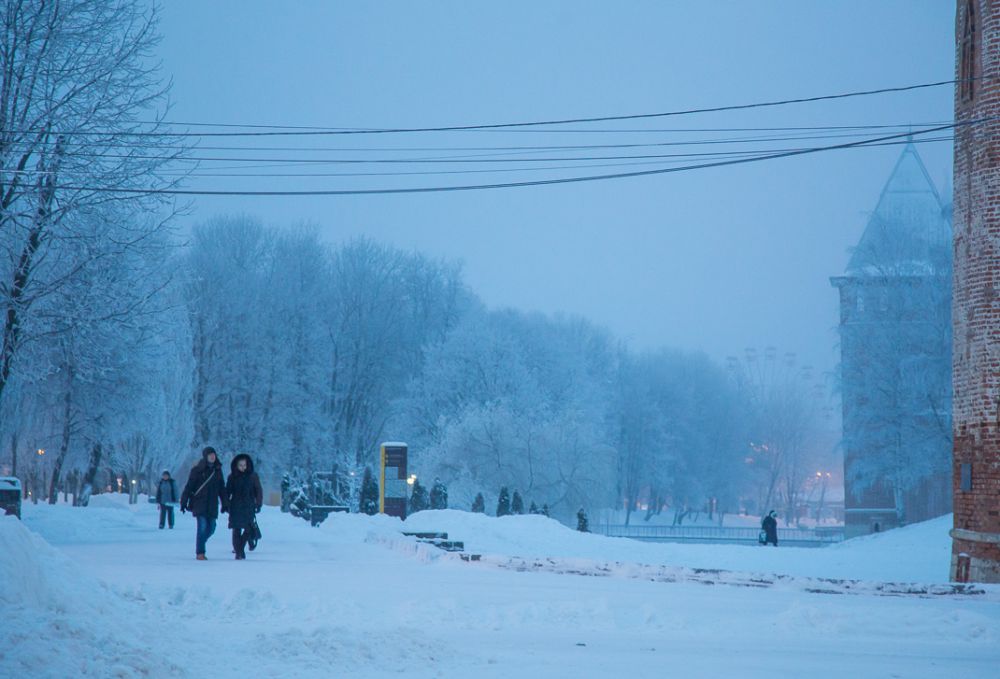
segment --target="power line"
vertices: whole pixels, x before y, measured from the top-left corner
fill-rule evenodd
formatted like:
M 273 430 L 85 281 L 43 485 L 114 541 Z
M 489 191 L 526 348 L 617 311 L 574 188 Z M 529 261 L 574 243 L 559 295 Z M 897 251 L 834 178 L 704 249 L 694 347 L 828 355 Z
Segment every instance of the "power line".
M 672 154 L 663 154 L 662 159 L 609 163 L 590 163 L 574 165 L 487 168 L 473 169 L 360 172 L 284 172 L 264 173 L 252 172 L 190 171 L 164 172 L 161 176 L 188 178 L 240 178 L 297 179 L 304 178 L 426 176 L 501 173 L 518 172 L 543 172 L 556 170 L 661 165 L 688 162 L 696 158 L 728 159 L 752 156 L 757 157 L 770 153 L 803 150 L 799 148 Z M 35 176 L 52 175 L 61 177 L 70 176 L 92 176 L 91 172 L 62 169 L 49 171 L 29 170 L 12 170 L 7 173 Z M 883 142 L 866 144 L 860 148 L 872 148 L 910 143 L 919 144 L 954 140 L 952 136 L 940 136 L 921 139 Z M 221 169 L 259 169 L 268 165 L 252 165 Z
M 409 158 L 311 158 L 224 156 L 191 156 L 174 159 L 178 162 L 197 164 L 204 163 L 267 163 L 275 165 L 400 164 L 476 164 L 586 162 L 617 160 L 635 160 L 704 155 L 709 154 L 673 154 L 589 155 L 536 157 L 525 157 L 531 153 L 538 153 L 550 150 L 546 147 L 538 147 L 528 151 L 502 153 L 487 153 L 475 155 L 455 155 Z M 781 137 L 761 137 L 726 139 L 701 139 L 672 142 L 659 142 L 635 145 L 626 144 L 591 147 L 581 146 L 581 150 L 589 148 L 610 149 L 623 148 L 705 146 L 729 144 L 744 144 L 831 139 L 860 136 L 852 134 L 836 134 Z M 85 158 L 119 160 L 158 160 L 160 156 L 129 153 L 88 152 L 82 151 L 69 154 L 72 158 Z M 758 149 L 747 153 L 786 150 L 782 149 Z M 296 149 L 300 151 L 307 151 L 310 149 Z
M 826 101 L 919 90 L 955 84 L 957 80 L 945 80 L 934 82 L 825 95 L 732 105 L 677 110 L 665 112 L 542 120 L 486 124 L 455 125 L 438 127 L 354 128 L 288 129 L 260 131 L 226 132 L 173 132 L 141 131 L 116 133 L 119 137 L 256 137 L 279 136 L 324 136 L 448 132 L 479 130 L 495 130 L 515 128 L 549 126 L 632 120 L 643 120 L 709 113 L 736 111 Z M 62 133 L 83 136 L 107 136 L 107 132 L 89 131 L 65 131 Z M 22 134 L 26 131 L 3 130 L 3 134 Z M 219 122 L 205 125 L 227 125 Z M 170 124 L 159 121 L 157 125 Z
M 481 184 L 400 188 L 269 191 L 173 189 L 145 189 L 77 186 L 67 185 L 57 187 L 63 190 L 97 193 L 115 193 L 157 195 L 218 196 L 331 196 L 430 193 L 460 191 L 485 190 L 599 181 L 647 176 L 751 163 L 822 152 L 863 147 L 884 142 L 949 130 L 968 123 L 955 123 L 911 132 L 889 135 L 874 139 L 774 153 L 767 153 L 757 156 L 675 167 L 596 175 L 590 175 L 526 181 Z
M 788 134 L 766 137 L 745 137 L 648 142 L 561 145 L 557 144 L 537 145 L 478 146 L 364 147 L 341 146 L 337 147 L 234 145 L 218 146 L 156 144 L 154 148 L 161 150 L 167 149 L 207 151 L 258 152 L 284 152 L 291 151 L 316 153 L 365 152 L 396 152 L 403 153 L 457 151 L 530 151 L 608 149 L 727 143 L 738 143 L 822 139 L 855 136 L 851 134 L 799 135 L 795 132 L 838 132 L 895 129 L 907 129 L 946 124 L 946 120 L 926 122 L 885 125 L 825 126 L 773 128 L 729 128 L 674 130 L 682 133 L 707 132 L 733 132 L 740 131 L 775 132 L 784 131 Z M 13 141 L 7 144 L 8 148 L 30 148 L 60 144 L 64 148 L 86 148 L 92 146 L 92 142 L 69 142 L 50 139 L 46 141 Z M 116 148 L 152 148 L 147 144 L 140 142 L 123 142 L 110 145 Z M 627 130 L 631 132 L 645 132 L 645 130 Z

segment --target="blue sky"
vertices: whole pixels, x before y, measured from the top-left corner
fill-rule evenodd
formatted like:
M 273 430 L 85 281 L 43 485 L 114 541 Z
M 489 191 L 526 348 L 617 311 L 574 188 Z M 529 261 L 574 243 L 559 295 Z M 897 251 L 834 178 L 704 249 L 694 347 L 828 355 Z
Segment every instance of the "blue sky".
M 809 96 L 950 79 L 953 73 L 953 4 L 942 0 L 811 2 L 426 2 L 203 2 L 173 0 L 162 7 L 162 68 L 174 80 L 172 120 L 345 127 L 408 127 L 641 113 Z M 336 198 L 198 198 L 189 224 L 229 211 L 249 213 L 275 225 L 313 224 L 332 242 L 359 235 L 463 262 L 467 282 L 491 306 L 580 314 L 606 326 L 639 349 L 667 346 L 704 351 L 716 359 L 771 344 L 824 371 L 836 365 L 837 297 L 827 278 L 841 273 L 901 149 L 886 147 L 619 181 L 484 192 Z M 912 93 L 656 121 L 647 127 L 743 127 L 921 123 L 952 118 L 952 89 L 943 87 Z M 349 143 L 422 146 L 579 143 L 583 135 L 467 133 L 400 137 Z M 275 188 L 476 182 L 473 176 L 390 179 L 213 180 L 213 187 Z M 951 145 L 921 144 L 920 152 L 940 191 L 950 194 Z M 647 141 L 669 140 L 669 134 L 650 134 Z M 335 146 L 341 139 L 310 142 Z

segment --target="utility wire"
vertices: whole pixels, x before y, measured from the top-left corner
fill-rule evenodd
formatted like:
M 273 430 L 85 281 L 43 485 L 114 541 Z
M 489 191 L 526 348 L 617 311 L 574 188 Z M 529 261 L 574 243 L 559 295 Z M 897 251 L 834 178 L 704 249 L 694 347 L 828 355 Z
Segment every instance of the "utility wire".
M 517 163 L 591 162 L 617 160 L 635 160 L 703 155 L 709 154 L 674 154 L 588 155 L 536 157 L 526 157 L 530 154 L 548 151 L 544 146 L 534 150 L 517 152 L 451 155 L 409 158 L 299 158 L 277 157 L 195 156 L 175 159 L 179 162 L 196 164 L 207 163 L 260 163 L 304 165 L 349 164 L 490 164 Z M 611 149 L 622 148 L 705 146 L 729 144 L 745 144 L 847 138 L 855 138 L 859 136 L 854 134 L 835 134 L 786 137 L 694 140 L 683 142 L 660 142 L 638 145 L 607 145 L 599 148 Z M 154 160 L 161 156 L 132 153 L 82 152 L 69 154 L 74 158 Z M 780 151 L 789 149 L 759 149 L 748 152 Z M 310 149 L 297 149 L 304 152 Z
M 715 144 L 827 139 L 860 136 L 844 132 L 848 130 L 859 132 L 864 130 L 907 129 L 946 124 L 945 120 L 936 122 L 883 125 L 836 127 L 784 128 L 797 131 L 836 132 L 833 134 L 798 134 L 794 132 L 772 136 L 732 137 L 649 142 L 561 145 L 475 146 L 389 147 L 335 147 L 234 145 L 220 146 L 186 146 L 157 144 L 154 148 L 160 150 L 173 149 L 178 150 L 248 152 L 286 152 L 290 151 L 315 153 L 370 152 L 416 153 L 456 151 L 537 152 L 567 150 L 616 149 Z M 79 157 L 87 156 L 87 150 L 94 142 L 72 142 L 50 140 L 38 142 L 13 141 L 6 145 L 12 149 L 61 144 L 62 148 L 80 148 L 84 151 L 72 154 Z M 144 149 L 151 148 L 148 144 L 138 142 L 111 144 L 113 148 L 127 149 L 132 148 Z M 245 159 L 223 159 L 199 157 L 191 157 L 186 160 L 222 162 L 234 162 Z M 103 154 L 94 153 L 91 157 L 102 157 Z
M 187 178 L 254 178 L 282 179 L 350 177 L 430 176 L 522 172 L 543 172 L 556 170 L 661 165 L 689 162 L 695 158 L 729 159 L 751 156 L 758 157 L 767 153 L 801 150 L 800 148 L 742 151 L 725 151 L 700 153 L 668 154 L 663 157 L 674 160 L 649 160 L 630 162 L 570 165 L 490 168 L 476 169 L 397 171 L 377 172 L 286 172 L 262 173 L 252 172 L 192 171 L 165 172 L 160 175 Z M 51 175 L 62 177 L 69 176 L 92 176 L 91 172 L 62 169 L 47 171 L 29 170 L 12 170 L 8 173 L 34 176 Z M 871 148 L 912 143 L 916 144 L 952 141 L 954 136 L 940 136 L 913 140 L 900 140 L 868 144 L 861 148 Z M 258 169 L 267 165 L 218 169 Z
M 404 194 L 483 190 L 601 181 L 647 176 L 751 163 L 830 151 L 863 147 L 879 143 L 954 129 L 959 126 L 982 121 L 968 121 L 903 133 L 889 135 L 873 139 L 773 153 L 767 153 L 752 157 L 725 160 L 675 167 L 625 172 L 512 182 L 481 184 L 400 188 L 352 189 L 324 190 L 282 190 L 260 191 L 231 190 L 165 189 L 147 189 L 96 187 L 65 185 L 58 187 L 63 190 L 97 193 L 114 193 L 156 195 L 216 196 L 336 196 Z
M 825 95 L 732 105 L 678 110 L 663 112 L 593 117 L 584 117 L 487 124 L 475 124 L 434 127 L 365 128 L 285 129 L 279 131 L 207 132 L 171 132 L 141 131 L 116 133 L 119 137 L 251 137 L 284 136 L 327 136 L 441 132 L 480 130 L 496 130 L 514 128 L 584 124 L 600 122 L 652 119 L 709 113 L 736 111 L 869 96 L 883 94 L 905 92 L 956 84 L 957 80 L 944 80 L 934 82 Z M 107 136 L 107 133 L 95 131 L 63 132 L 83 136 Z M 23 130 L 3 130 L 3 134 L 25 134 Z

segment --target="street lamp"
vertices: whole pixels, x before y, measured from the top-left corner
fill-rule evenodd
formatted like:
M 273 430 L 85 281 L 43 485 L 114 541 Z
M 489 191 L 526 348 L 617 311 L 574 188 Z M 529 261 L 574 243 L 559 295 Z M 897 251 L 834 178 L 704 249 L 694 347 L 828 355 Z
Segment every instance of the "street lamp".
M 37 455 L 42 456 L 46 453 L 45 449 L 41 448 L 40 448 L 36 450 L 37 454 Z
M 411 486 L 416 482 L 417 477 L 415 474 L 411 474 L 408 478 L 407 480 L 407 484 Z

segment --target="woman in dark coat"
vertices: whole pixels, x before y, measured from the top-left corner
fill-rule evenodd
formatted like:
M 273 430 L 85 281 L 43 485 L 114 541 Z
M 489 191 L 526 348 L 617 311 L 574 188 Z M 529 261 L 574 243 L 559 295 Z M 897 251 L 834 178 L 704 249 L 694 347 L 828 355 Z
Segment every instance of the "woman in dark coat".
M 777 529 L 776 512 L 772 510 L 762 521 L 762 529 L 766 536 L 764 544 L 772 544 L 776 547 L 778 546 Z
M 260 511 L 263 500 L 263 493 L 259 477 L 254 471 L 252 459 L 246 454 L 238 454 L 231 463 L 231 473 L 226 484 L 225 494 L 229 512 L 229 526 L 232 530 L 232 539 L 236 560 L 246 559 L 245 547 L 250 537 L 255 514 Z

